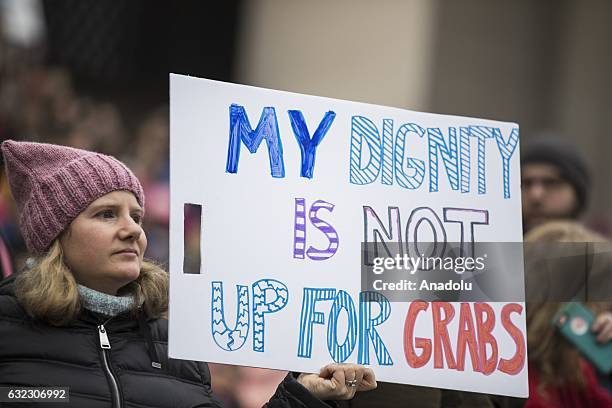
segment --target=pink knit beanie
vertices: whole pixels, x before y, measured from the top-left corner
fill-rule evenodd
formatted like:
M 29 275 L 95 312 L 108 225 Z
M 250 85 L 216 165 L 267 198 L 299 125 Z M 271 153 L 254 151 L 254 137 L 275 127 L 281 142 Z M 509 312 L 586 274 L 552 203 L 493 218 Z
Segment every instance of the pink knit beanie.
M 58 145 L 6 140 L 1 145 L 11 190 L 18 207 L 21 231 L 28 249 L 34 254 L 44 253 L 63 230 L 91 203 L 105 194 L 119 190 L 131 191 L 144 209 L 144 192 L 138 179 L 125 165 L 113 157 L 93 152 Z

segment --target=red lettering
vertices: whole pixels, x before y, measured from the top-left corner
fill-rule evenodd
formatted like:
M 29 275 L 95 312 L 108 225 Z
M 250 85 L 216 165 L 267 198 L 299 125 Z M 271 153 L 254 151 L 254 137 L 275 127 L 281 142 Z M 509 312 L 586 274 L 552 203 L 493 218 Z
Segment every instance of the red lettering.
M 474 306 L 476 319 L 479 348 L 479 352 L 481 363 L 482 373 L 489 376 L 496 368 L 498 356 L 498 347 L 495 337 L 491 334 L 495 325 L 495 315 L 491 306 L 485 303 L 475 303 Z M 491 358 L 487 358 L 486 344 L 491 345 L 492 353 Z M 485 320 L 484 315 L 488 315 Z
M 524 312 L 524 307 L 516 303 L 510 303 L 503 306 L 500 315 L 502 326 L 512 339 L 516 347 L 516 351 L 510 359 L 499 358 L 499 344 L 494 335 L 497 317 L 492 306 L 486 303 L 461 303 L 457 330 L 456 349 L 452 347 L 449 327 L 455 315 L 454 305 L 447 302 L 435 302 L 415 301 L 410 304 L 405 321 L 403 342 L 405 358 L 411 368 L 420 368 L 427 364 L 433 355 L 433 366 L 437 369 L 455 369 L 461 372 L 465 371 L 466 359 L 469 350 L 472 370 L 487 375 L 492 374 L 496 369 L 508 375 L 516 375 L 522 371 L 526 363 L 526 347 L 525 334 L 513 323 L 511 318 L 515 313 L 521 316 Z M 431 338 L 415 337 L 415 326 L 419 313 L 429 310 L 430 302 L 433 327 L 433 334 Z
M 443 364 L 442 347 L 446 358 L 448 367 L 452 369 L 456 368 L 456 365 L 451 346 L 447 327 L 448 323 L 453 319 L 455 313 L 452 304 L 445 302 L 433 302 L 432 304 L 434 339 L 434 368 L 443 368 Z M 444 318 L 441 317 L 441 309 L 444 309 Z
M 523 308 L 521 305 L 514 303 L 504 305 L 501 315 L 502 323 L 504 328 L 512 338 L 516 346 L 516 354 L 509 360 L 501 358 L 498 367 L 499 370 L 510 375 L 515 375 L 523 369 L 525 362 L 526 349 L 524 336 L 520 329 L 515 326 L 512 322 L 510 316 L 513 313 L 522 314 Z
M 423 301 L 416 301 L 411 303 L 406 317 L 404 331 L 404 351 L 407 362 L 413 368 L 418 368 L 423 366 L 429 361 L 431 354 L 431 342 L 429 339 L 419 338 L 415 338 L 415 346 L 423 350 L 420 356 L 416 354 L 413 345 L 412 340 L 414 336 L 414 327 L 418 313 L 428 309 L 428 303 Z
M 466 346 L 469 347 L 470 354 L 473 371 L 480 372 L 481 369 L 478 352 L 478 345 L 475 336 L 475 332 L 471 309 L 469 303 L 461 303 L 460 310 L 460 315 L 457 344 L 457 371 L 464 371 L 466 348 Z

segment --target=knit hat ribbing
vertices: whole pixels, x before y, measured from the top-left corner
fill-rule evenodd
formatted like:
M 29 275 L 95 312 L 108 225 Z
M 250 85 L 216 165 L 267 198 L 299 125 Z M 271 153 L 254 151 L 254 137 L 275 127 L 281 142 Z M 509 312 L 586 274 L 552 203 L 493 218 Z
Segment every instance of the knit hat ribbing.
M 21 231 L 28 250 L 35 254 L 44 253 L 59 235 L 90 203 L 108 193 L 119 190 L 127 190 L 134 194 L 140 206 L 144 208 L 144 194 L 141 184 L 133 173 L 122 163 L 113 157 L 89 151 L 58 145 L 7 140 L 1 146 L 12 194 L 17 204 Z

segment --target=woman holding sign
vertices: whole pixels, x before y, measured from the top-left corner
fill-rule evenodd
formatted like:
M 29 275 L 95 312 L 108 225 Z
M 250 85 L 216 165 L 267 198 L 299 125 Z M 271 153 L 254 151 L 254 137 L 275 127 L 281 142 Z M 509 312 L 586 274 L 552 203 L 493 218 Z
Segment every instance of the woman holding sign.
M 26 387 L 69 387 L 68 392 L 36 393 L 44 401 L 68 401 L 75 406 L 100 407 L 214 407 L 219 405 L 211 393 L 209 369 L 205 363 L 169 359 L 167 353 L 167 322 L 164 318 L 168 308 L 168 274 L 143 258 L 148 241 L 142 227 L 145 199 L 140 182 L 125 165 L 112 157 L 88 151 L 47 144 L 5 141 L 2 148 L 12 193 L 17 203 L 22 234 L 33 257 L 26 270 L 2 283 L 0 290 L 0 385 L 3 389 L 0 401 L 24 401 L 28 394 L 21 391 Z M 350 399 L 358 391 L 374 389 L 376 384 L 373 372 L 361 366 L 332 364 L 323 368 L 318 374 L 287 375 L 268 404 L 272 407 L 325 407 L 323 400 Z

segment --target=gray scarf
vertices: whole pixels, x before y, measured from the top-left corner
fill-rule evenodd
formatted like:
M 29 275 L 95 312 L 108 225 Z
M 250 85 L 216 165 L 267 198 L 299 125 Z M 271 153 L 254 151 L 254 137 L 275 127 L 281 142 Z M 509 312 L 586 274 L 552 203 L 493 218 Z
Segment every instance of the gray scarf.
M 109 317 L 113 317 L 132 309 L 134 305 L 134 295 L 130 294 L 119 296 L 109 295 L 78 284 L 78 290 L 84 308 L 89 310 Z

